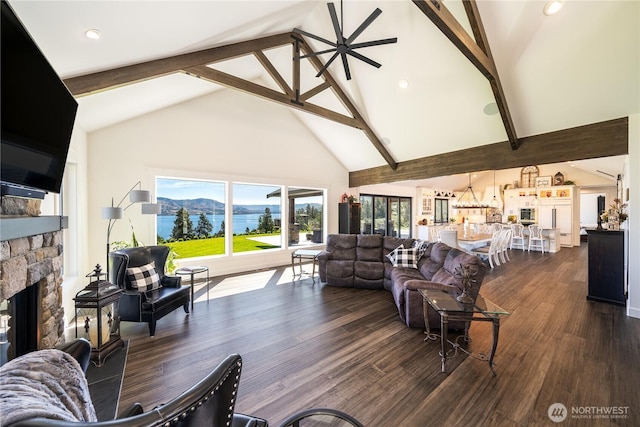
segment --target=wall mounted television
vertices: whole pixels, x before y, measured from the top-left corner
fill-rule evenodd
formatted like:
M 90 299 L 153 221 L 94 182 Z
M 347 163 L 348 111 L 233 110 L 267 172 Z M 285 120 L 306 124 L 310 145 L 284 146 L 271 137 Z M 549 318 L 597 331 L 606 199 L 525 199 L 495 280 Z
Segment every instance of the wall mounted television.
M 15 195 L 42 199 L 48 191 L 59 194 L 78 104 L 7 2 L 1 0 L 1 111 L 1 126 L 0 167 L 2 195 Z

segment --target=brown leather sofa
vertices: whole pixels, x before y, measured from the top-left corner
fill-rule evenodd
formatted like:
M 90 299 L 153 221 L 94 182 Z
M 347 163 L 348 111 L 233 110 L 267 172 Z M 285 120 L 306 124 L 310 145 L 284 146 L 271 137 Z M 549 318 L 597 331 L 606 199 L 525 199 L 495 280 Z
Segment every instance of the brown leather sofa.
M 407 239 L 378 235 L 333 234 L 328 236 L 326 249 L 318 257 L 319 272 L 320 280 L 331 286 L 386 290 L 391 292 L 401 319 L 409 327 L 424 328 L 423 299 L 417 290 L 422 289 L 440 289 L 456 295 L 462 293 L 463 287 L 460 279 L 455 277 L 455 269 L 462 265 L 474 265 L 478 270 L 470 293 L 473 298 L 477 297 L 487 269 L 485 263 L 478 257 L 450 247 L 443 243 L 432 243 L 424 242 L 423 253 L 414 268 L 410 267 L 394 266 L 387 255 L 402 245 L 407 249 L 414 247 L 415 239 Z M 438 328 L 440 324 L 439 316 L 436 312 L 428 311 L 429 322 L 432 327 Z M 451 323 L 450 328 L 461 329 L 463 325 Z

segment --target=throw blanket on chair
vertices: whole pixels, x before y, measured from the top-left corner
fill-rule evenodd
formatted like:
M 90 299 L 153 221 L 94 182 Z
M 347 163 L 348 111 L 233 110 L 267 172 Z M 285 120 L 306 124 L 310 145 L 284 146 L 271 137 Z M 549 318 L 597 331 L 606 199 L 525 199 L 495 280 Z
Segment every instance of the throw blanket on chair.
M 67 421 L 97 421 L 95 410 L 91 401 L 87 381 L 79 364 L 74 358 L 67 353 L 56 349 L 50 349 L 31 352 L 10 361 L 0 368 L 0 423 L 4 426 L 23 420 L 39 417 Z

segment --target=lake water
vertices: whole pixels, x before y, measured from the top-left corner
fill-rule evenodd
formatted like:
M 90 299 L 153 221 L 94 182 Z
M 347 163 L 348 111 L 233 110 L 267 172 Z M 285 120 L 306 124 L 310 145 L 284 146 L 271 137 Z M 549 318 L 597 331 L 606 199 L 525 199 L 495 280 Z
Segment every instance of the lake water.
M 233 234 L 244 234 L 248 226 L 249 230 L 257 229 L 259 218 L 262 214 L 257 213 L 255 214 L 235 214 L 233 217 Z M 157 234 L 165 239 L 169 239 L 174 226 L 175 216 L 173 215 L 157 215 Z M 224 214 L 211 215 L 206 215 L 213 227 L 212 230 L 212 234 L 216 233 L 220 230 L 221 224 L 224 219 Z M 196 228 L 198 223 L 199 214 L 189 216 L 192 222 L 194 228 Z M 275 220 L 280 218 L 280 214 L 272 214 L 272 218 Z

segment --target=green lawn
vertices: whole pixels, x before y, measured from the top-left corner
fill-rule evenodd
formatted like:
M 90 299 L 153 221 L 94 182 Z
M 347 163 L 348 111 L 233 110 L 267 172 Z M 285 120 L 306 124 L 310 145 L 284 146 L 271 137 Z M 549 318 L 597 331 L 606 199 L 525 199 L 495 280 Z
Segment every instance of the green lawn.
M 198 239 L 179 242 L 164 243 L 168 246 L 177 254 L 177 258 L 188 258 L 224 254 L 225 249 L 224 246 L 225 237 L 215 237 L 217 238 Z M 239 235 L 233 237 L 233 248 L 234 252 L 242 252 L 259 250 L 276 248 L 281 247 L 263 243 L 248 238 L 250 237 L 271 236 L 279 234 L 257 234 L 255 235 Z

